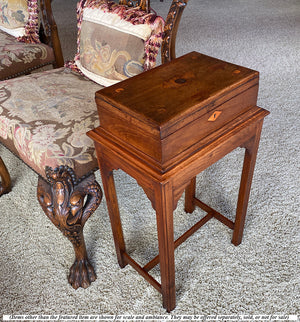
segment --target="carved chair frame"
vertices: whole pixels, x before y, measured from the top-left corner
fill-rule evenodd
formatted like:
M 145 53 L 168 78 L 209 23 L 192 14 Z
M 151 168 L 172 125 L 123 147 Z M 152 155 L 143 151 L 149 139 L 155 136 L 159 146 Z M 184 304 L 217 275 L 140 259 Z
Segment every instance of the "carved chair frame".
M 54 68 L 62 67 L 64 64 L 64 60 L 59 37 L 58 32 L 57 26 L 53 15 L 51 3 L 52 3 L 52 0 L 40 0 L 40 9 L 42 22 L 40 28 L 39 34 L 41 42 L 46 44 L 53 48 L 55 60 L 53 64 Z

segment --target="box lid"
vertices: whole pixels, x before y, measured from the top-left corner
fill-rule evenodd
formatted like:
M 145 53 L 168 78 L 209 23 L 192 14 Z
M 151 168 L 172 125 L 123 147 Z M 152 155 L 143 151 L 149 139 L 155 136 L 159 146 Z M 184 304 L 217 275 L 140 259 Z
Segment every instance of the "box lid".
M 250 81 L 254 78 L 258 78 L 258 72 L 244 67 L 233 64 L 208 56 L 195 52 L 191 52 L 168 63 L 136 76 L 101 90 L 96 93 L 96 98 L 101 99 L 123 112 L 127 113 L 154 128 L 157 128 L 163 137 L 169 134 L 168 129 L 174 128 L 174 124 L 180 122 L 180 127 L 185 125 L 189 120 L 188 115 L 193 113 L 202 109 L 207 112 L 207 106 L 212 103 L 215 98 L 225 97 L 227 93 Z

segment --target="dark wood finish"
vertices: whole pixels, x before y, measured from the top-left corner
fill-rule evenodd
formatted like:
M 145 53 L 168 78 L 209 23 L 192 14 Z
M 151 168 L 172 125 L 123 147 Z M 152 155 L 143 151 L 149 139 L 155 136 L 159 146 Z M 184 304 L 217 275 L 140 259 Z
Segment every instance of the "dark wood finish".
M 176 49 L 175 51 L 176 39 L 177 33 L 182 14 L 189 0 L 173 0 L 168 13 L 166 20 L 164 34 L 164 38 L 161 51 L 162 63 L 168 62 L 176 58 Z
M 52 0 L 40 0 L 40 8 L 42 20 L 40 27 L 40 38 L 42 42 L 52 47 L 54 52 L 55 60 L 53 64 L 53 68 L 64 67 L 64 60 L 62 51 L 56 23 L 53 15 L 52 10 L 51 4 Z
M 195 209 L 196 208 L 195 201 L 196 180 L 196 177 L 194 177 L 186 188 L 185 191 L 185 212 L 190 213 L 192 213 Z
M 245 149 L 245 154 L 243 167 L 240 186 L 238 199 L 234 229 L 232 241 L 233 245 L 238 245 L 241 243 L 243 234 L 245 220 L 248 204 L 250 193 L 251 185 L 255 166 L 259 143 L 262 127 L 257 127 L 255 135 L 247 142 L 243 146 Z
M 119 3 L 119 4 L 124 5 L 126 5 L 130 7 L 138 6 L 143 10 L 147 12 L 150 12 L 150 0 L 120 0 Z
M 174 249 L 213 217 L 219 220 L 233 230 L 233 244 L 237 245 L 241 242 L 255 161 L 264 117 L 270 112 L 256 106 L 258 83 L 258 73 L 251 70 L 196 53 L 190 53 L 170 63 L 106 89 L 97 92 L 96 97 L 101 126 L 87 133 L 94 140 L 111 222 L 118 259 L 121 267 L 126 263 L 130 264 L 152 285 L 162 293 L 164 307 L 169 312 L 175 308 L 175 278 Z M 159 251 L 159 255 L 143 267 L 136 263 L 126 252 L 113 176 L 114 169 L 121 169 L 133 177 L 144 190 L 156 212 Z M 241 146 L 246 149 L 235 222 L 231 221 L 195 197 L 196 175 L 236 148 Z M 191 213 L 197 205 L 208 214 L 174 242 L 173 213 L 178 201 L 185 189 L 185 210 Z M 148 272 L 158 263 L 160 264 L 161 284 L 157 284 Z M 174 149 L 171 154 L 169 148 Z
M 11 191 L 11 179 L 8 171 L 1 157 L 0 158 L 0 179 L 1 177 L 0 186 L 0 196 Z
M 72 287 L 76 289 L 80 287 L 86 288 L 97 278 L 93 268 L 88 259 L 83 233 L 83 229 L 85 224 L 88 219 L 94 212 L 100 204 L 102 197 L 102 192 L 100 187 L 95 179 L 94 175 L 89 176 L 76 185 L 75 184 L 76 179 L 73 170 L 64 166 L 62 166 L 54 170 L 47 168 L 46 172 L 48 183 L 43 178 L 39 177 L 37 195 L 39 202 L 45 213 L 55 226 L 70 240 L 73 245 L 75 253 L 75 261 L 71 268 L 68 280 Z
M 106 192 L 106 198 L 112 202 L 107 203 L 109 215 L 113 215 L 110 218 L 111 223 L 115 228 L 113 231 L 113 236 L 115 241 L 117 257 L 119 264 L 122 268 L 126 266 L 126 262 L 124 258 L 125 249 L 125 245 L 122 228 L 118 205 L 117 198 L 112 170 L 107 168 L 105 163 L 103 163 L 102 168 L 102 172 L 106 179 L 103 183 L 103 188 Z

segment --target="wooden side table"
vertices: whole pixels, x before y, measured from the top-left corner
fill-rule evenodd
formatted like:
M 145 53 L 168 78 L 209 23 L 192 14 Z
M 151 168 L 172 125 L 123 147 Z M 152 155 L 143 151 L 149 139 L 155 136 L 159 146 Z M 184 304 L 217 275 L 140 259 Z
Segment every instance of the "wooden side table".
M 164 307 L 169 312 L 176 307 L 175 286 L 174 249 L 213 217 L 219 220 L 233 230 L 232 244 L 237 245 L 241 243 L 247 207 L 258 147 L 264 118 L 269 112 L 256 106 L 258 83 L 258 73 L 254 71 L 193 52 L 153 70 L 95 93 L 101 125 L 88 133 L 95 143 L 114 239 L 119 265 L 123 267 L 129 264 L 135 269 L 153 286 L 162 294 Z M 113 169 L 121 169 L 134 178 L 143 189 L 150 200 L 156 213 L 159 250 L 159 255 L 143 267 L 127 254 L 123 235 L 113 174 Z M 195 197 L 195 179 L 198 174 L 233 150 L 238 147 L 246 148 L 237 206 L 235 222 L 231 221 Z M 174 242 L 173 211 L 185 189 L 185 210 L 190 213 L 198 206 L 208 214 Z M 148 272 L 159 263 L 162 283 L 156 281 Z

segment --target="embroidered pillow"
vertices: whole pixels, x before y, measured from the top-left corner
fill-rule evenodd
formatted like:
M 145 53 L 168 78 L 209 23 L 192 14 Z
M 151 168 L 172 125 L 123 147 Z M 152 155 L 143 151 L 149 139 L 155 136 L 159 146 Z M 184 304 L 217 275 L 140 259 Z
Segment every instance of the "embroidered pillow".
M 163 19 L 154 13 L 147 13 L 138 7 L 134 8 L 130 8 L 125 5 L 119 5 L 109 0 L 88 0 L 86 1 L 81 1 L 78 6 L 78 47 L 77 54 L 74 61 L 73 68 L 77 68 L 80 72 L 92 80 L 104 86 L 109 86 L 127 78 L 138 74 L 155 66 L 156 57 L 162 41 L 164 25 Z
M 38 0 L 0 0 L 0 30 L 4 31 L 9 34 L 16 37 L 21 41 L 31 43 L 35 43 L 39 42 L 39 38 L 38 33 L 39 29 L 38 6 Z

